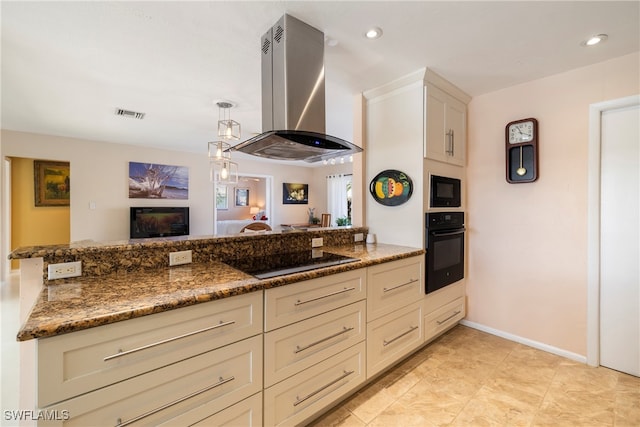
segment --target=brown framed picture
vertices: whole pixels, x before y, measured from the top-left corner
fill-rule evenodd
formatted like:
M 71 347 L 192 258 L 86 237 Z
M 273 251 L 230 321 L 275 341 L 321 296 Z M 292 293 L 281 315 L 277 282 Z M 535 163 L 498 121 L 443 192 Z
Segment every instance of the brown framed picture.
M 70 166 L 69 162 L 64 162 L 40 160 L 34 160 L 34 177 L 35 207 L 50 206 L 70 206 Z

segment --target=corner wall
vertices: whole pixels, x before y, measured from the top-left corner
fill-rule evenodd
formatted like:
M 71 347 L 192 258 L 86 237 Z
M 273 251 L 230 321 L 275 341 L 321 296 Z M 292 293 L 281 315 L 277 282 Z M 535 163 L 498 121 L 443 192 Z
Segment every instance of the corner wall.
M 530 82 L 473 98 L 468 107 L 468 165 L 467 169 L 468 265 L 467 283 L 468 311 L 467 320 L 500 331 L 580 355 L 586 355 L 587 289 L 587 189 L 589 104 L 640 94 L 640 55 L 637 53 Z M 528 184 L 508 184 L 505 179 L 504 128 L 509 121 L 532 117 L 539 120 L 539 180 Z

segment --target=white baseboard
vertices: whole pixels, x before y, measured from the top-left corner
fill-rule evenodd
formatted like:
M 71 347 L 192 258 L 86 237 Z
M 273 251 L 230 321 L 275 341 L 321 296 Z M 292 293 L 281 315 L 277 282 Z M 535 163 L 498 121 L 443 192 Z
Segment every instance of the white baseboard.
M 571 352 L 539 342 L 525 338 L 499 330 L 480 324 L 463 319 L 459 324 L 494 335 L 538 349 L 582 363 L 586 364 L 587 360 L 586 356 L 581 355 Z

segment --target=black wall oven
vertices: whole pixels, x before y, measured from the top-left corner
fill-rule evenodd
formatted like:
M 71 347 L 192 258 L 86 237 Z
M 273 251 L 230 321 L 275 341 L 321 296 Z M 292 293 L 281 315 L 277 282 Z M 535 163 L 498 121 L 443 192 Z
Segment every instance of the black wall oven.
M 464 278 L 464 212 L 428 212 L 426 216 L 425 246 L 426 250 L 426 294 L 435 291 Z

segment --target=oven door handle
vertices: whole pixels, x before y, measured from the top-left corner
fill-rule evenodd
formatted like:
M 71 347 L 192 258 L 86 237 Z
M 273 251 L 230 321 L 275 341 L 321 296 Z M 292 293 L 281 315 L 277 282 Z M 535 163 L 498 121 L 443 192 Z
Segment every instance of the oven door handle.
M 456 229 L 455 231 L 443 231 L 445 232 L 432 231 L 430 234 L 434 236 L 446 236 L 462 234 L 467 230 L 464 227 L 460 229 Z

